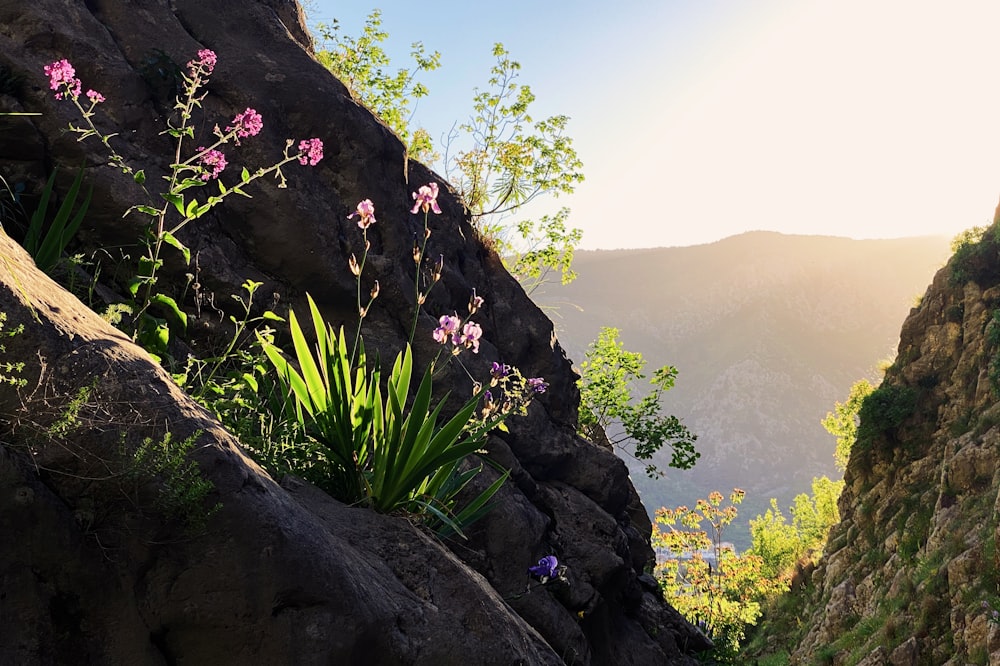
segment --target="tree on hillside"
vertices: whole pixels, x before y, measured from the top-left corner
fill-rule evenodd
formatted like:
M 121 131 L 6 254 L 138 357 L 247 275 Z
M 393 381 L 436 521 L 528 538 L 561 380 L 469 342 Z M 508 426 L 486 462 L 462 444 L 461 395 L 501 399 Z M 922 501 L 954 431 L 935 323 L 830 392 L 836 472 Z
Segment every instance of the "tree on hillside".
M 647 377 L 643 373 L 646 363 L 641 353 L 626 351 L 619 339 L 619 329 L 603 327 L 597 340 L 588 347 L 579 382 L 581 394 L 580 434 L 597 442 L 604 434 L 612 444 L 638 460 L 647 462 L 646 471 L 650 477 L 663 474 L 649 460 L 666 445 L 672 449 L 670 466 L 680 469 L 687 469 L 693 466 L 700 455 L 693 446 L 697 438 L 677 417 L 661 414 L 663 394 L 673 387 L 678 370 L 671 366 L 664 366 L 656 370 L 649 382 L 652 388 L 642 399 L 636 397 L 639 382 Z M 629 451 L 625 445 L 634 442 L 634 451 Z
M 836 402 L 834 411 L 828 413 L 821 423 L 826 430 L 836 438 L 837 442 L 834 456 L 836 465 L 841 471 L 845 470 L 849 459 L 852 446 L 856 440 L 859 421 L 858 415 L 865 398 L 875 391 L 875 387 L 866 379 L 861 379 L 852 385 L 848 398 L 844 403 Z
M 569 208 L 535 219 L 514 220 L 512 214 L 539 196 L 569 194 L 583 178 L 581 162 L 566 131 L 569 118 L 560 114 L 536 121 L 529 113 L 535 97 L 529 86 L 517 82 L 521 66 L 499 42 L 493 46 L 494 63 L 486 90 L 475 89 L 472 111 L 467 122 L 455 125 L 447 140 L 441 167 L 460 195 L 478 232 L 494 247 L 513 276 L 531 293 L 553 272 L 559 275 L 563 285 L 576 277 L 571 267 L 574 253 L 582 239 L 582 230 L 568 226 Z M 421 41 L 411 44 L 414 67 L 390 70 L 390 59 L 382 46 L 389 34 L 381 29 L 381 12 L 373 9 L 359 38 L 342 35 L 336 20 L 332 26 L 317 26 L 325 47 L 317 50 L 317 58 L 350 88 L 355 97 L 388 124 L 404 140 L 409 156 L 432 164 L 441 159 L 428 132 L 421 128 L 411 131 L 410 98 L 418 99 L 430 93 L 416 77 L 440 67 L 440 53 L 427 53 Z
M 400 68 L 391 72 L 389 57 L 382 46 L 389 36 L 381 27 L 382 22 L 380 10 L 374 8 L 367 18 L 361 36 L 354 38 L 343 34 L 336 19 L 331 25 L 320 24 L 316 27 L 324 47 L 316 51 L 317 59 L 349 88 L 353 95 L 387 124 L 403 141 L 410 156 L 420 160 L 431 161 L 435 158 L 433 146 L 429 133 L 421 128 L 411 131 L 409 125 L 412 115 L 409 105 L 411 98 L 419 99 L 429 94 L 428 88 L 416 79 L 420 73 L 432 71 L 440 67 L 440 53 L 436 51 L 428 55 L 421 41 L 411 43 L 414 69 Z
M 711 656 L 719 663 L 740 663 L 738 655 L 740 642 L 744 639 L 747 627 L 756 624 L 761 614 L 761 604 L 768 598 L 789 588 L 785 581 L 767 575 L 762 558 L 754 552 L 738 554 L 722 542 L 724 530 L 737 518 L 737 506 L 744 499 L 744 491 L 735 488 L 726 505 L 721 493 L 714 491 L 705 499 L 699 499 L 693 509 L 686 506 L 670 509 L 662 508 L 656 511 L 652 539 L 654 546 L 667 550 L 672 555 L 658 565 L 656 575 L 665 596 L 676 609 L 706 632 L 716 644 Z

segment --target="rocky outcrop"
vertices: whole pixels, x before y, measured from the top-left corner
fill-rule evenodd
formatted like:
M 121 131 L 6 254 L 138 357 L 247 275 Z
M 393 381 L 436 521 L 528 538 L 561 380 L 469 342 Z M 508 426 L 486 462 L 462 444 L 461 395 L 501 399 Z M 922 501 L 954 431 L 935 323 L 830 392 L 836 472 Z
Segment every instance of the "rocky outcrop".
M 903 323 L 898 355 L 878 391 L 862 410 L 861 425 L 845 476 L 846 487 L 840 500 L 841 523 L 833 528 L 821 564 L 798 593 L 803 627 L 793 644 L 793 664 L 867 664 L 872 666 L 945 665 L 1000 663 L 1000 626 L 997 613 L 1000 585 L 997 514 L 1000 509 L 1000 277 L 1000 246 L 996 222 L 979 244 L 962 249 L 937 275 L 920 303 Z
M 180 69 L 202 47 L 220 56 L 203 105 L 205 129 L 251 106 L 264 116 L 264 132 L 240 146 L 239 158 L 252 168 L 273 163 L 288 138 L 321 137 L 327 156 L 313 169 L 288 165 L 289 189 L 255 188 L 252 199 L 233 198 L 179 233 L 197 258 L 190 267 L 171 255 L 161 274 L 181 286 L 195 265 L 200 289 L 223 311 L 246 279 L 260 281 L 281 307 L 302 305 L 308 291 L 333 322 L 354 322 L 354 282 L 346 258 L 361 251 L 361 234 L 347 216 L 361 199 L 373 199 L 379 211 L 364 279 L 381 283 L 379 302 L 365 322 L 365 344 L 390 359 L 408 338 L 414 288 L 412 245 L 424 219 L 409 212 L 412 191 L 429 182 L 441 183 L 443 215 L 431 216 L 428 252 L 444 258 L 444 275 L 425 305 L 414 346 L 418 362 L 429 362 L 436 350 L 430 337 L 437 315 L 463 309 L 473 288 L 484 298 L 482 350 L 465 364 L 484 377 L 491 361 L 508 363 L 549 382 L 550 390 L 486 445 L 491 456 L 511 472 L 496 509 L 470 531 L 470 541 L 442 544 L 401 519 L 344 506 L 292 478 L 277 484 L 240 453 L 238 444 L 177 389 L 147 355 L 32 268 L 29 259 L 3 236 L 0 310 L 26 330 L 6 341 L 7 357 L 25 360 L 25 388 L 3 387 L 0 406 L 5 422 L 0 470 L 0 523 L 7 538 L 1 550 L 0 661 L 14 663 L 460 663 L 687 664 L 706 641 L 663 602 L 647 570 L 652 561 L 647 520 L 621 460 L 574 434 L 578 396 L 573 373 L 548 320 L 477 237 L 458 202 L 434 173 L 406 159 L 401 143 L 312 58 L 299 6 L 286 0 L 134 3 L 43 1 L 0 5 L 0 66 L 24 81 L 4 87 L 0 110 L 42 114 L 1 120 L 0 169 L 7 181 L 37 192 L 52 168 L 84 166 L 95 197 L 73 251 L 114 248 L 103 260 L 134 261 L 139 225 L 121 213 L 143 196 L 131 179 L 108 165 L 102 145 L 60 131 L 75 119 L 70 106 L 52 98 L 42 66 L 67 57 L 85 84 L 105 94 L 99 117 L 125 159 L 145 169 L 149 185 L 157 183 L 172 158 L 162 119 L 170 112 Z M 169 431 L 177 442 L 197 434 L 193 458 L 216 489 L 206 502 L 222 505 L 207 517 L 207 531 L 191 535 L 163 518 L 156 506 L 154 481 L 130 484 L 113 462 L 121 453 Z M 552 552 L 567 566 L 567 583 L 524 592 L 527 567 Z M 195 349 L 210 343 L 219 323 L 186 300 Z M 442 376 L 442 389 L 468 392 L 467 377 L 458 371 Z M 73 432 L 73 446 L 50 434 L 59 426 Z

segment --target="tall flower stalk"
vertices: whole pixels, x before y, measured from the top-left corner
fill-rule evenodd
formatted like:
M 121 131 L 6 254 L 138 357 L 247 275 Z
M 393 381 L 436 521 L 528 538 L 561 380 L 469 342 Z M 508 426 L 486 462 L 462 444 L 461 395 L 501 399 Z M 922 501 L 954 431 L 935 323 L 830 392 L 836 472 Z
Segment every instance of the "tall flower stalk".
M 250 197 L 243 189 L 252 182 L 273 174 L 280 189 L 287 186 L 282 167 L 296 160 L 303 165 L 315 166 L 323 157 L 323 143 L 317 138 L 301 140 L 294 151 L 295 140 L 287 139 L 282 159 L 271 166 L 251 171 L 243 167 L 238 185 L 227 188 L 219 177 L 228 164 L 226 156 L 219 148 L 228 143 L 240 144 L 240 139 L 256 136 L 263 129 L 263 119 L 255 109 L 249 108 L 238 114 L 224 130 L 217 125 L 212 129 L 216 140 L 209 146 L 200 146 L 188 157 L 184 157 L 185 140 L 195 138 L 192 116 L 207 94 L 201 91 L 208 81 L 217 63 L 216 53 L 208 49 L 201 49 L 196 58 L 187 63 L 183 89 L 175 104 L 176 120 L 168 119 L 165 133 L 175 138 L 175 147 L 165 192 L 159 193 L 164 202 L 161 206 L 137 205 L 127 209 L 126 214 L 135 211 L 153 218 L 146 239 L 146 256 L 140 259 L 138 273 L 129 281 L 128 288 L 137 305 L 133 313 L 137 332 L 149 306 L 155 302 L 170 311 L 183 323 L 187 321 L 177 304 L 171 297 L 155 292 L 157 270 L 162 266 L 161 252 L 165 243 L 181 251 L 186 263 L 190 263 L 191 252 L 175 235 L 190 222 L 202 216 L 233 193 Z M 133 169 L 113 147 L 110 140 L 115 134 L 103 134 L 94 123 L 95 110 L 106 98 L 96 90 L 87 90 L 85 97 L 89 102 L 85 105 L 81 100 L 82 83 L 69 61 L 62 59 L 44 67 L 56 98 L 70 100 L 79 111 L 86 126 L 69 125 L 69 130 L 78 135 L 78 142 L 96 135 L 109 151 L 111 163 L 130 175 L 146 192 L 144 171 Z M 203 186 L 215 180 L 219 191 L 201 201 L 184 193 L 190 188 Z M 176 223 L 167 224 L 173 210 L 181 218 Z
M 443 267 L 443 257 L 440 258 L 436 266 L 426 292 L 421 292 L 421 268 L 426 248 L 427 241 L 431 234 L 429 227 L 429 214 L 432 209 L 435 214 L 441 214 L 441 210 L 437 202 L 439 191 L 438 184 L 433 182 L 419 188 L 417 192 L 413 193 L 414 204 L 410 214 L 415 214 L 422 209 L 424 215 L 423 234 L 421 239 L 414 239 L 413 257 L 416 267 L 414 301 L 415 299 L 414 312 L 408 341 L 411 345 L 414 339 L 420 310 L 432 288 L 440 278 Z

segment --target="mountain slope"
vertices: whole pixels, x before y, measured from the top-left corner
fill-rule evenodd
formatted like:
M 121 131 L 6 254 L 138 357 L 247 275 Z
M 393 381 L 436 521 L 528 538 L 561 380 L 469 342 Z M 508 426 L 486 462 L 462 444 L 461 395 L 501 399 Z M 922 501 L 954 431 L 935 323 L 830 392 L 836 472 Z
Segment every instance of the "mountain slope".
M 837 473 L 832 460 L 833 442 L 819 422 L 858 378 L 874 375 L 878 360 L 889 357 L 898 339 L 898 325 L 948 254 L 948 240 L 942 237 L 872 240 L 752 232 L 695 247 L 579 252 L 575 261 L 579 279 L 564 287 L 551 286 L 535 300 L 554 309 L 559 339 L 578 365 L 602 325 L 619 327 L 625 348 L 643 353 L 651 368 L 670 363 L 680 369 L 677 385 L 667 396 L 666 412 L 678 415 L 697 435 L 701 458 L 691 471 L 667 470 L 667 479 L 649 480 L 632 464 L 633 476 L 647 507 L 688 503 L 712 490 L 741 487 L 749 491 L 742 518 L 754 517 L 772 495 L 786 506 L 797 493 L 809 491 L 812 476 Z M 665 470 L 667 457 L 661 455 L 658 465 Z
M 982 243 L 955 257 L 936 276 L 919 308 L 913 310 L 902 326 L 897 362 L 887 371 L 883 384 L 862 409 L 860 430 L 845 474 L 846 488 L 840 499 L 841 522 L 833 528 L 821 563 L 785 604 L 796 607 L 793 617 L 772 613 L 761 643 L 790 650 L 793 664 L 902 666 L 1000 663 L 1000 562 L 997 521 L 1000 491 L 1000 397 L 1000 245 L 996 221 Z

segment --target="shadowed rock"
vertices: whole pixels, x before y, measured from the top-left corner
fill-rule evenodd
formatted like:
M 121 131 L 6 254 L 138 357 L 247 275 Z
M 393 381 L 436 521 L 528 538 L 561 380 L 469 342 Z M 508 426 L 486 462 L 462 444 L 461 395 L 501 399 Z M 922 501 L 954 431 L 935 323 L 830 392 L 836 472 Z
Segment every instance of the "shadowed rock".
M 428 363 L 438 350 L 429 336 L 439 315 L 464 310 L 473 287 L 484 298 L 482 351 L 462 357 L 472 376 L 485 377 L 491 361 L 508 363 L 551 384 L 525 417 L 509 420 L 510 432 L 491 436 L 486 450 L 513 474 L 498 496 L 498 507 L 449 550 L 404 520 L 349 508 L 292 479 L 281 488 L 244 456 L 226 433 L 177 389 L 140 349 L 30 267 L 30 261 L 4 236 L 0 309 L 28 328 L 8 343 L 8 355 L 28 362 L 26 389 L 4 388 L 2 407 L 10 426 L 5 434 L 0 519 L 17 536 L 0 550 L 7 596 L 0 603 L 4 616 L 21 618 L 0 635 L 1 661 L 125 663 L 516 663 L 633 664 L 692 663 L 685 651 L 705 648 L 706 641 L 663 602 L 647 570 L 652 564 L 648 525 L 623 463 L 610 452 L 576 436 L 577 380 L 547 320 L 479 238 L 445 182 L 420 164 L 407 162 L 402 144 L 313 59 L 297 3 L 279 1 L 138 3 L 41 1 L 0 6 L 0 64 L 26 78 L 19 94 L 0 96 L 0 111 L 42 112 L 40 117 L 6 119 L 0 129 L 0 173 L 36 191 L 54 166 L 67 178 L 83 163 L 95 198 L 74 252 L 114 246 L 135 260 L 141 220 L 121 213 L 146 195 L 113 167 L 100 143 L 60 132 L 75 117 L 72 105 L 54 100 L 41 68 L 56 59 L 69 58 L 83 82 L 107 96 L 96 120 L 128 162 L 145 169 L 152 192 L 168 168 L 173 146 L 161 133 L 185 64 L 203 47 L 219 54 L 197 129 L 206 134 L 250 106 L 262 113 L 265 130 L 233 151 L 229 162 L 255 168 L 276 162 L 287 139 L 322 138 L 327 156 L 314 168 L 287 165 L 288 189 L 253 187 L 251 199 L 233 197 L 178 234 L 197 256 L 191 267 L 169 253 L 161 277 L 180 299 L 188 271 L 223 309 L 247 278 L 265 283 L 260 292 L 301 311 L 308 291 L 333 323 L 355 324 L 355 284 L 346 257 L 362 251 L 362 234 L 348 216 L 360 199 L 373 199 L 378 211 L 363 287 L 378 279 L 383 290 L 364 328 L 366 345 L 390 359 L 405 344 L 413 314 L 415 235 L 423 232 L 423 216 L 410 214 L 411 192 L 429 181 L 441 183 L 443 215 L 430 217 L 429 257 L 444 257 L 445 272 L 420 314 L 414 347 L 418 362 Z M 124 488 L 115 461 L 141 441 L 170 431 L 178 442 L 200 430 L 195 457 L 222 507 L 208 518 L 208 533 L 190 536 L 156 514 L 153 487 Z M 41 435 L 92 381 L 77 442 L 70 450 Z M 552 552 L 567 566 L 567 582 L 525 592 L 527 567 Z M 220 329 L 215 312 L 199 318 L 187 291 L 194 351 L 205 348 Z M 470 389 L 469 377 L 453 364 L 438 386 L 464 396 Z

